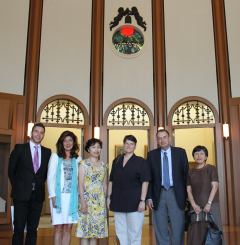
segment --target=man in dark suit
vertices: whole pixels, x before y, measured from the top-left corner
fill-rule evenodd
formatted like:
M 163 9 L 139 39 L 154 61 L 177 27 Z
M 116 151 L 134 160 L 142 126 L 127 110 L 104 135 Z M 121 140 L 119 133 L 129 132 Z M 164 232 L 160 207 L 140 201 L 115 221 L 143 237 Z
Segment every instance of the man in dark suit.
M 188 159 L 185 150 L 181 148 L 171 146 L 169 133 L 166 129 L 161 129 L 156 134 L 157 138 L 158 148 L 149 152 L 147 158 L 151 171 L 151 180 L 149 184 L 147 199 L 147 204 L 149 208 L 153 210 L 153 221 L 157 245 L 182 245 L 184 236 L 184 212 L 187 193 L 186 190 L 186 183 L 188 171 Z
M 40 144 L 43 139 L 45 131 L 45 126 L 41 123 L 36 123 L 32 129 L 30 143 L 22 144 L 17 144 L 11 153 L 9 161 L 8 175 L 12 186 L 12 196 L 14 208 L 14 232 L 12 240 L 12 244 L 17 245 L 22 245 L 24 238 L 24 229 L 27 224 L 27 232 L 25 242 L 26 245 L 32 245 L 36 244 L 37 236 L 37 229 L 39 222 L 44 199 L 45 199 L 45 181 L 47 176 L 48 164 L 51 153 L 51 150 L 40 145 Z

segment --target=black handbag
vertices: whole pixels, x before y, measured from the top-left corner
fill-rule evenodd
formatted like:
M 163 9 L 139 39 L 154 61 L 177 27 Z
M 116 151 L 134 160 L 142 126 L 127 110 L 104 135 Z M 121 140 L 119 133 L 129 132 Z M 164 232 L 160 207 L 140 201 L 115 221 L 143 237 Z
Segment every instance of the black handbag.
M 191 220 L 190 204 L 190 203 L 187 199 L 184 212 L 185 218 L 185 225 L 184 230 L 187 231 L 188 231 L 188 228 L 190 224 Z
M 219 228 L 215 222 L 212 214 L 210 213 L 209 212 L 208 217 L 209 221 L 208 219 L 209 224 L 208 228 L 204 245 L 222 245 L 223 243 L 223 235 L 221 230 L 219 230 Z

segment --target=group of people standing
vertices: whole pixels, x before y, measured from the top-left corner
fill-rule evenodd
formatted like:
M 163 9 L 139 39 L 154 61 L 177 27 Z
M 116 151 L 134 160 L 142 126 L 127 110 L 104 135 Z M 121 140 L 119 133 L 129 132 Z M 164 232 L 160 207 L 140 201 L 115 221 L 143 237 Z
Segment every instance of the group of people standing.
M 108 165 L 100 160 L 102 142 L 98 139 L 93 138 L 88 140 L 85 145 L 85 149 L 88 153 L 88 158 L 83 160 L 78 156 L 79 148 L 76 135 L 70 131 L 64 131 L 60 136 L 56 144 L 56 153 L 51 154 L 51 150 L 40 145 L 45 133 L 44 124 L 36 123 L 33 127 L 29 143 L 16 145 L 10 156 L 9 165 L 9 177 L 12 187 L 12 194 L 14 209 L 14 229 L 12 244 L 21 245 L 24 240 L 24 229 L 26 224 L 27 228 L 25 244 L 36 244 L 38 226 L 45 194 L 44 184 L 47 179 L 50 202 L 51 215 L 54 228 L 54 245 L 61 245 L 70 244 L 72 225 L 77 223 L 76 236 L 81 238 L 81 245 L 92 245 L 97 244 L 97 239 L 108 237 L 108 228 L 107 213 L 108 209 L 114 212 L 115 231 L 121 245 L 141 245 L 142 227 L 144 220 L 144 212 L 147 207 L 152 210 L 155 235 L 157 245 L 182 245 L 184 240 L 185 211 L 187 195 L 193 211 L 197 216 L 202 212 L 212 212 L 221 230 L 220 211 L 218 197 L 218 180 L 216 167 L 206 164 L 208 153 L 204 146 L 198 146 L 193 149 L 193 157 L 197 166 L 189 171 L 187 155 L 184 149 L 171 146 L 169 132 L 164 129 L 158 131 L 156 135 L 158 148 L 149 152 L 146 159 L 134 154 L 138 140 L 132 135 L 125 136 L 123 140 L 124 152 L 113 160 L 112 167 L 108 179 Z M 190 225 L 188 235 L 188 245 L 199 245 L 203 244 L 208 225 L 203 219 Z

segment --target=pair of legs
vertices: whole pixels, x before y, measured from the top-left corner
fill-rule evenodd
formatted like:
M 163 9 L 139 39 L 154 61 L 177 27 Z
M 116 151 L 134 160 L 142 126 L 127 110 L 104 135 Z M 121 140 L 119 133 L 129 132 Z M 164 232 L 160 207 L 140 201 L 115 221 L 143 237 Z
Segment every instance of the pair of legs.
M 153 211 L 153 221 L 156 239 L 156 245 L 183 245 L 184 237 L 184 221 L 185 219 L 184 214 L 184 210 L 180 209 L 177 204 L 174 191 L 173 189 L 165 190 L 163 187 L 161 190 L 160 200 L 158 209 Z
M 142 230 L 142 226 L 144 221 L 144 212 L 130 212 L 128 213 L 114 212 L 115 225 L 116 233 L 121 245 L 141 245 Z
M 39 222 L 43 203 L 36 200 L 35 193 L 33 192 L 30 200 L 28 201 L 23 201 L 13 200 L 14 208 L 14 231 L 12 239 L 12 244 L 15 245 L 23 245 L 24 239 L 24 231 L 26 225 L 27 231 L 25 242 L 25 245 L 35 245 L 37 240 L 37 229 Z
M 70 244 L 71 236 L 72 224 L 64 224 L 60 225 L 55 225 L 54 228 L 54 245 L 68 245 Z
M 93 238 L 89 239 L 85 238 L 81 238 L 80 245 L 97 245 L 97 239 Z

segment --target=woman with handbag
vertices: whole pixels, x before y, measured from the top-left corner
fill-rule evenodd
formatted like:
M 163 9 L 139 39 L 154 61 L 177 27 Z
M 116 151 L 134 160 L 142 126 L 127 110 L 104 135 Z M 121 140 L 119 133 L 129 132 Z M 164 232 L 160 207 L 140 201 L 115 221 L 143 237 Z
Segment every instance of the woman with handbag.
M 190 245 L 203 245 L 205 242 L 209 225 L 209 221 L 208 217 L 210 213 L 213 215 L 215 223 L 220 230 L 222 230 L 220 210 L 219 204 L 218 189 L 219 184 L 218 179 L 217 170 L 215 166 L 206 163 L 208 155 L 208 151 L 206 147 L 198 145 L 193 149 L 192 154 L 196 164 L 196 166 L 189 171 L 187 183 L 187 188 L 188 198 L 191 204 L 192 213 L 193 213 L 190 226 L 189 225 L 187 244 Z

